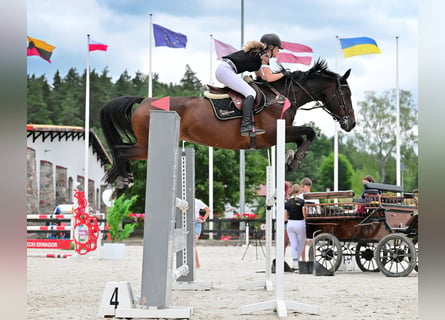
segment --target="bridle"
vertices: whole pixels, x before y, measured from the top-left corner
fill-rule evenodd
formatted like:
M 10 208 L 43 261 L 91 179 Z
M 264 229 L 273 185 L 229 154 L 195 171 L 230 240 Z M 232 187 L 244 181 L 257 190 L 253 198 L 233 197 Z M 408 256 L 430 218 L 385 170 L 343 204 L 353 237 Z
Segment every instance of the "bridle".
M 347 110 L 345 100 L 343 89 L 347 88 L 350 90 L 347 83 L 342 84 L 339 77 L 336 78 L 337 84 L 337 88 L 332 97 L 326 102 L 321 101 L 317 99 L 298 81 L 291 77 L 286 76 L 286 81 L 285 85 L 287 93 L 286 96 L 290 99 L 292 104 L 295 105 L 297 103 L 295 90 L 292 90 L 294 84 L 298 86 L 311 100 L 316 102 L 314 106 L 309 108 L 299 108 L 302 110 L 311 110 L 319 108 L 323 109 L 337 121 L 341 124 L 346 124 L 350 117 L 353 112 L 352 110 Z M 341 99 L 337 107 L 333 108 L 331 106 L 332 102 L 337 98 Z M 344 110 L 344 116 L 338 116 L 337 113 L 338 110 Z M 293 98 L 289 97 L 292 92 L 293 94 Z

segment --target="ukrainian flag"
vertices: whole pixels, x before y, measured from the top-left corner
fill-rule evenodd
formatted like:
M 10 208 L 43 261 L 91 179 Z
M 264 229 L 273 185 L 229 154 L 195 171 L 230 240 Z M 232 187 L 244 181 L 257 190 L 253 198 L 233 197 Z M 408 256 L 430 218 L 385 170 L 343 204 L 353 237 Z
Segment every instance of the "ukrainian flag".
M 377 54 L 381 53 L 380 49 L 379 49 L 375 40 L 371 38 L 367 37 L 357 37 L 353 38 L 339 38 L 344 57 L 347 58 L 352 56 L 368 54 Z

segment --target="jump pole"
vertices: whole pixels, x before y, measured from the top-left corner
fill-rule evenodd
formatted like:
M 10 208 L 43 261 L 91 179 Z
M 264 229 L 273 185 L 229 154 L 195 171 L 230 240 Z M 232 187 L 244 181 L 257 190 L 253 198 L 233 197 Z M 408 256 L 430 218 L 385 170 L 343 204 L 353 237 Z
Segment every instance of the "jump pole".
M 276 275 L 275 296 L 274 300 L 267 301 L 249 305 L 241 306 L 239 310 L 241 314 L 246 314 L 271 309 L 272 311 L 276 311 L 279 318 L 286 318 L 288 309 L 299 312 L 304 312 L 312 314 L 319 314 L 319 307 L 290 301 L 284 299 L 284 204 L 285 200 L 284 193 L 284 185 L 285 181 L 284 177 L 285 149 L 285 120 L 279 119 L 277 121 L 277 163 L 276 168 L 277 186 L 277 203 L 276 201 L 277 214 L 276 221 L 277 225 L 276 238 Z
M 193 309 L 189 307 L 170 307 L 170 298 L 172 286 L 173 274 L 172 270 L 174 249 L 175 219 L 177 203 L 177 169 L 179 130 L 180 120 L 176 112 L 164 111 L 151 111 L 149 146 L 149 159 L 147 163 L 147 182 L 144 233 L 144 240 L 141 289 L 141 298 L 138 304 L 135 300 L 129 282 L 107 282 L 98 316 L 103 317 L 114 316 L 118 318 L 173 318 L 190 319 Z M 175 279 L 189 271 L 187 266 L 182 266 L 175 270 Z

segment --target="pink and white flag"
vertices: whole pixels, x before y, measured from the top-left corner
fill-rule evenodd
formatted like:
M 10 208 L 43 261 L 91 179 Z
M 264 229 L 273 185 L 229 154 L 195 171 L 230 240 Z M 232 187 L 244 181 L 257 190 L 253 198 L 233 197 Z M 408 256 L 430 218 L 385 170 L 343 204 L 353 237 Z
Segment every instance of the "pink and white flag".
M 217 59 L 217 60 L 221 60 L 223 56 L 225 56 L 232 53 L 236 51 L 238 51 L 239 50 L 230 45 L 221 41 L 214 39 L 215 51 L 216 51 Z
M 280 51 L 276 60 L 280 63 L 293 63 L 297 64 L 310 65 L 312 61 L 313 50 L 309 47 L 301 44 L 282 41 L 282 46 L 284 49 Z

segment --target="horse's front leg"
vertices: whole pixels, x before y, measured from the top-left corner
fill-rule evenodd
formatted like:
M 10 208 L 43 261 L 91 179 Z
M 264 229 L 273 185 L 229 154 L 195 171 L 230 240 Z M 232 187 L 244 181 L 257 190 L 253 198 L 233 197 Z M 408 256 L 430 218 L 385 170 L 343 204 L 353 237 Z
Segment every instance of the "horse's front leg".
M 288 153 L 286 160 L 286 167 L 287 171 L 293 171 L 297 170 L 302 161 L 308 152 L 312 144 L 312 142 L 315 137 L 315 131 L 310 127 L 305 127 L 291 126 L 286 128 L 286 142 L 294 142 L 297 146 L 297 151 Z M 305 135 L 306 139 L 303 139 Z

